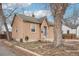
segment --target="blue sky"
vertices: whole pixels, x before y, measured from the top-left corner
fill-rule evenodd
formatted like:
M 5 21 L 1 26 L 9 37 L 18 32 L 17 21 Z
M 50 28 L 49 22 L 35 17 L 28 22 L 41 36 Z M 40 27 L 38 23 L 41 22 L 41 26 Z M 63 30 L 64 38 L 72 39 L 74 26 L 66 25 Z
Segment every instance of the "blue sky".
M 65 13 L 64 18 L 67 18 L 72 16 L 74 12 L 74 10 L 79 10 L 79 4 L 73 4 L 68 7 L 67 8 Z M 79 14 L 79 11 L 78 12 Z
M 18 13 L 23 13 L 24 10 L 24 14 L 27 14 L 25 15 L 29 14 L 33 14 L 34 13 L 36 17 L 37 18 L 44 17 L 42 16 L 47 16 L 47 17 L 50 21 L 53 17 L 52 18 L 51 14 L 48 3 L 35 3 L 31 4 L 28 4 L 20 5 L 16 11 L 15 10 L 16 14 L 18 10 Z M 12 4 L 8 4 L 11 6 L 9 6 L 6 8 L 6 6 L 8 5 L 4 4 L 3 5 L 3 9 L 5 9 L 5 7 L 7 10 L 4 10 L 4 13 L 6 16 L 9 15 L 10 10 L 8 13 L 8 11 L 9 7 L 11 10 L 13 8 L 14 9 L 17 5 Z
M 36 3 L 34 4 L 35 3 L 32 4 L 28 7 L 24 9 L 26 10 L 30 11 L 28 10 L 33 11 L 43 10 L 47 10 L 48 8 L 48 4 L 44 3 Z
M 6 4 L 4 3 L 3 5 L 4 13 L 7 17 L 13 9 L 17 8 L 12 15 L 15 13 L 19 13 L 24 14 L 28 16 L 32 16 L 30 15 L 34 14 L 36 18 L 40 18 L 46 16 L 47 16 L 48 20 L 53 22 L 53 18 L 54 19 L 50 10 L 49 4 L 47 3 L 29 3 L 23 4 L 25 3 L 21 4 L 22 3 L 18 4 L 13 4 L 9 3 L 11 4 Z M 73 16 L 73 11 L 77 9 L 78 11 L 79 8 L 79 4 L 71 4 L 73 5 L 69 5 L 66 10 L 64 17 L 65 18 L 67 18 Z M 6 22 L 10 23 L 12 21 L 12 17 L 8 18 L 8 21 Z M 79 12 L 78 12 L 78 13 L 79 13 Z
M 23 10 L 26 15 L 28 14 L 32 14 L 33 12 L 36 16 L 38 18 L 45 16 L 47 16 L 48 20 L 50 21 L 54 18 L 51 16 L 50 7 L 49 9 L 49 4 L 47 3 L 35 3 L 31 4 L 30 2 L 30 4 L 29 3 L 25 4 L 21 4 L 15 12 L 19 11 L 17 12 L 19 13 L 23 13 Z M 73 14 L 73 10 L 75 9 L 79 9 L 79 4 L 75 4 L 73 5 L 74 4 L 70 5 L 67 9 L 65 14 L 64 17 L 65 18 L 71 17 Z M 13 4 L 9 4 L 9 6 L 7 7 L 11 8 L 11 9 L 16 7 L 18 5 Z M 7 12 L 4 14 L 8 15 L 9 14 L 6 10 L 5 12 Z M 7 4 L 3 4 L 3 8 L 5 5 Z M 8 10 L 8 9 L 7 8 L 7 10 Z M 46 14 L 48 15 L 45 15 Z

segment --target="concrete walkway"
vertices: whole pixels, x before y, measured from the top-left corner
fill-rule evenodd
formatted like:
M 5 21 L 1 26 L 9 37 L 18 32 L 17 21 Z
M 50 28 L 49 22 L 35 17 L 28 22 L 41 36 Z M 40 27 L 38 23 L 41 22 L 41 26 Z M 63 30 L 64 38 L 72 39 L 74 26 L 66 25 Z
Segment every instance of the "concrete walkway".
M 0 40 L 0 56 L 16 56 L 16 54 L 12 53 L 9 49 L 9 48 L 2 44 Z

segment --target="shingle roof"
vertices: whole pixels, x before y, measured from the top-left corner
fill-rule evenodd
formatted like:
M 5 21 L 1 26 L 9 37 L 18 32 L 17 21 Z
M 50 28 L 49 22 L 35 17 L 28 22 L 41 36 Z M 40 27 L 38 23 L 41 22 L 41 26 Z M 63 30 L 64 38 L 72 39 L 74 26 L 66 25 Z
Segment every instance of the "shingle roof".
M 48 25 L 53 26 L 53 23 L 52 23 L 48 21 L 47 21 L 46 17 L 43 17 L 39 19 L 36 19 L 35 17 L 23 15 L 24 14 L 16 14 L 16 16 L 18 16 L 22 18 L 24 22 L 28 22 L 41 24 L 44 19 L 46 19 L 46 20 L 48 24 Z M 14 15 L 14 17 L 15 17 L 15 16 Z M 12 21 L 12 23 L 13 23 L 13 22 Z
M 44 19 L 47 21 L 48 25 L 53 26 L 54 25 L 53 22 L 50 22 L 48 21 L 46 16 L 43 17 L 39 19 L 39 20 L 41 24 Z
M 18 16 L 20 16 L 23 20 L 25 22 L 30 22 L 37 23 L 41 23 L 35 18 L 30 16 L 26 16 L 22 14 L 18 14 Z

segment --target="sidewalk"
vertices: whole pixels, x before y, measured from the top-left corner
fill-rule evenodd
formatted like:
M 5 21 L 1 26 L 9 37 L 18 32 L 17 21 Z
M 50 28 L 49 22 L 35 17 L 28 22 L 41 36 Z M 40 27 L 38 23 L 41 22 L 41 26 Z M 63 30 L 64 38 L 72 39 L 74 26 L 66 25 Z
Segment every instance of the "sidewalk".
M 5 46 L 4 45 L 1 41 L 0 39 L 0 56 L 15 56 L 17 55 L 13 53 L 9 50 L 10 49 Z

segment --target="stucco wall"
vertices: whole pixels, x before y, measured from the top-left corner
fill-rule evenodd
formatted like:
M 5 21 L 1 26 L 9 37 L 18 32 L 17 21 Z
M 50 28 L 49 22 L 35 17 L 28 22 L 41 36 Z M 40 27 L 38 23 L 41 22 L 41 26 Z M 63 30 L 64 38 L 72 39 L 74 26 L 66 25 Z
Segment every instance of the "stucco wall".
M 53 41 L 54 39 L 54 27 L 53 26 L 49 26 L 48 33 L 48 40 Z
M 18 15 L 17 18 L 16 16 L 12 26 L 12 38 L 17 40 L 18 42 L 20 38 L 23 38 L 23 24 L 22 20 Z M 17 31 L 17 32 L 16 33 L 16 31 Z
M 24 39 L 27 35 L 28 36 L 30 41 L 36 41 L 40 39 L 41 39 L 40 36 L 40 25 L 39 24 L 26 22 L 24 24 L 24 32 L 23 30 L 24 34 L 23 32 Z M 35 32 L 33 32 L 32 33 L 31 28 L 33 24 L 35 25 Z
M 25 40 L 26 42 L 25 38 L 27 35 L 29 39 L 27 40 L 30 41 L 37 41 L 41 39 L 43 40 L 47 40 L 52 41 L 54 38 L 53 27 L 48 25 L 47 21 L 45 20 L 43 20 L 42 24 L 32 23 L 28 22 L 23 22 L 23 20 L 18 16 L 16 16 L 14 22 L 13 21 L 12 32 L 12 38 L 18 40 L 16 41 L 20 41 L 21 37 L 25 43 Z M 44 26 L 48 27 L 47 28 L 47 37 L 45 39 L 44 34 L 45 33 L 41 33 L 41 31 Z M 32 33 L 31 28 L 33 24 L 35 24 L 35 32 L 33 32 Z M 17 33 L 16 31 L 17 29 Z
M 44 40 L 53 41 L 54 37 L 53 28 L 53 26 L 49 26 L 46 20 L 43 20 L 42 24 L 41 25 L 41 31 L 45 25 L 47 28 L 47 37 L 45 39 L 44 33 L 41 33 L 41 39 Z
M 47 35 L 48 33 L 48 25 L 45 19 L 44 19 L 41 25 L 41 31 L 43 30 L 44 26 L 47 27 Z M 42 40 L 46 39 L 44 35 L 44 33 L 41 33 L 41 39 L 44 39 Z M 48 39 L 48 34 L 47 37 Z

